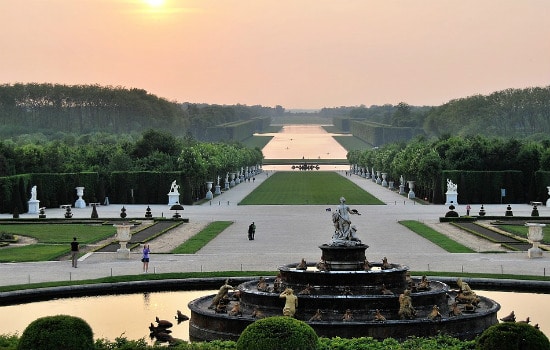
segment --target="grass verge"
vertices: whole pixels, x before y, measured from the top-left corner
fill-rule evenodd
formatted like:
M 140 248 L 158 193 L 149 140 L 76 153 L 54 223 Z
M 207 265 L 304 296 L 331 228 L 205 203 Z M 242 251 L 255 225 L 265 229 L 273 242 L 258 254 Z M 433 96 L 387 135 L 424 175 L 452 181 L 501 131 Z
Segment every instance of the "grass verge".
M 400 224 L 408 228 L 417 234 L 437 245 L 442 248 L 448 252 L 453 253 L 474 253 L 475 251 L 451 239 L 444 235 L 421 223 L 417 221 L 411 220 L 406 220 L 402 221 L 399 221 Z
M 217 221 L 211 223 L 201 231 L 190 238 L 182 244 L 170 252 L 173 254 L 193 254 L 198 251 L 219 234 L 233 223 L 232 221 Z

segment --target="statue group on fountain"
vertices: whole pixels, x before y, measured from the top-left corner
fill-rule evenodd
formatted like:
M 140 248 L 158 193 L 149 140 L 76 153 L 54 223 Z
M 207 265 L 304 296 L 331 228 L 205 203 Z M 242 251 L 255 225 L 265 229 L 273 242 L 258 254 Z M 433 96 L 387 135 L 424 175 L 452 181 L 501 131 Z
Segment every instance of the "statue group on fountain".
M 351 224 L 350 215 L 361 215 L 357 210 L 351 209 L 347 206 L 345 198 L 341 196 L 340 203 L 332 215 L 332 219 L 334 226 L 335 230 L 334 234 L 332 238 L 331 245 L 336 245 L 349 246 L 360 245 L 361 242 L 356 235 L 357 230 L 355 226 Z

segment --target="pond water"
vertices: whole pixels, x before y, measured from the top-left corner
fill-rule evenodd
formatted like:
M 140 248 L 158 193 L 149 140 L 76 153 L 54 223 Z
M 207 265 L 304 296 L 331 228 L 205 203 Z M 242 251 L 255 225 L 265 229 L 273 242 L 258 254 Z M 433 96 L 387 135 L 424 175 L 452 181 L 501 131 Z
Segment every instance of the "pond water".
M 63 314 L 81 317 L 89 323 L 94 332 L 94 338 L 105 338 L 112 340 L 121 335 L 134 340 L 144 338 L 150 342 L 148 326 L 151 322 L 155 323 L 155 317 L 168 320 L 174 323 L 172 335 L 176 338 L 189 340 L 187 320 L 178 325 L 175 316 L 178 309 L 190 317 L 190 312 L 186 305 L 191 301 L 203 295 L 215 294 L 218 290 L 204 291 L 159 292 L 91 297 L 68 298 L 0 307 L 0 333 L 22 333 L 29 323 L 39 317 Z M 539 323 L 541 329 L 546 335 L 550 335 L 550 316 L 546 308 L 550 301 L 550 294 L 521 293 L 486 291 L 475 291 L 480 295 L 491 298 L 501 304 L 501 309 L 498 314 L 499 318 L 506 316 L 513 310 L 518 321 L 530 317 L 532 325 Z

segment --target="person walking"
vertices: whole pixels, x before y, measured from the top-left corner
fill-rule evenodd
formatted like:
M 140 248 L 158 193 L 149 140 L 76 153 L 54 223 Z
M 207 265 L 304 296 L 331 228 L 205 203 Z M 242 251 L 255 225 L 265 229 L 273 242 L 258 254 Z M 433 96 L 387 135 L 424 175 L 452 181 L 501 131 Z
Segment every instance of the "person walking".
M 148 244 L 145 244 L 143 248 L 141 261 L 143 262 L 143 272 L 147 273 L 148 272 L 148 268 L 150 257 L 149 258 L 150 248 Z
M 467 203 L 466 210 L 466 211 L 467 214 L 465 215 L 469 216 L 470 214 L 471 206 L 468 204 Z
M 250 240 L 254 240 L 255 231 L 256 227 L 253 221 L 249 226 L 248 231 L 248 239 Z
M 78 257 L 79 249 L 79 242 L 78 242 L 76 237 L 73 237 L 73 241 L 71 243 L 71 254 L 72 266 L 73 268 L 77 268 Z

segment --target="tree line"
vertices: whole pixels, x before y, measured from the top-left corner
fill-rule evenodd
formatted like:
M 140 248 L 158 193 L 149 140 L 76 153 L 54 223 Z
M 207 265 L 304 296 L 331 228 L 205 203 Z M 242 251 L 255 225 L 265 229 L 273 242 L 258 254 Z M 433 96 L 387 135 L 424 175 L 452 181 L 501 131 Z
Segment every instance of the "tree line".
M 319 113 L 324 116 L 339 117 L 370 121 L 396 127 L 405 127 L 422 128 L 427 137 L 440 137 L 448 134 L 464 136 L 482 135 L 498 137 L 508 137 L 540 139 L 550 132 L 550 86 L 546 87 L 534 87 L 522 89 L 509 89 L 498 91 L 488 95 L 476 95 L 452 100 L 440 106 L 411 106 L 404 102 L 394 105 L 388 104 L 381 106 L 374 105 L 369 107 L 364 106 L 328 108 L 323 108 Z
M 375 149 L 349 151 L 347 156 L 349 163 L 365 168 L 370 172 L 374 170 L 388 173 L 388 180 L 394 181 L 397 187 L 401 175 L 407 180 L 415 180 L 415 192 L 420 197 L 436 203 L 444 202 L 445 182 L 444 174 L 451 172 L 458 174 L 468 172 L 475 172 L 520 171 L 522 175 L 520 179 L 521 193 L 517 194 L 516 200 L 520 202 L 526 202 L 534 200 L 543 201 L 547 200 L 546 188 L 550 183 L 544 183 L 544 176 L 541 183 L 535 181 L 537 172 L 550 172 L 550 138 L 538 141 L 513 138 L 501 138 L 481 136 L 451 136 L 447 134 L 438 138 L 430 139 L 423 137 L 418 137 L 406 143 L 391 143 Z M 479 183 L 464 183 L 471 188 L 479 188 L 487 184 Z M 473 198 L 461 197 L 462 202 L 471 202 Z
M 40 133 L 49 139 L 60 133 L 71 134 L 84 134 L 101 132 L 111 134 L 124 134 L 141 133 L 149 129 L 154 129 L 168 132 L 176 136 L 191 136 L 198 140 L 204 140 L 206 128 L 217 125 L 242 120 L 249 120 L 255 117 L 277 115 L 283 113 L 282 107 L 245 106 L 241 105 L 227 106 L 172 102 L 149 93 L 142 89 L 92 85 L 82 85 L 42 84 L 31 83 L 27 84 L 0 84 L 0 136 L 11 137 L 28 134 Z

